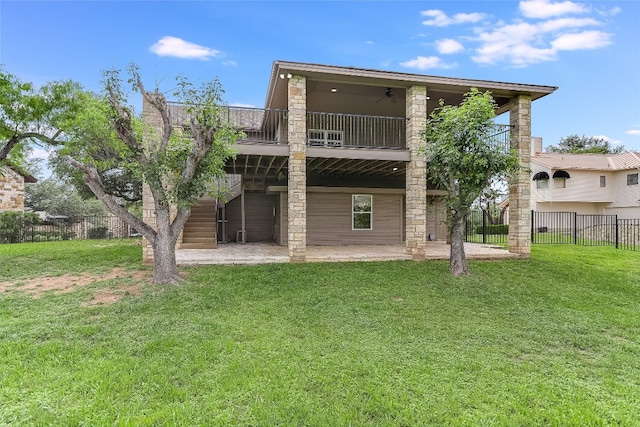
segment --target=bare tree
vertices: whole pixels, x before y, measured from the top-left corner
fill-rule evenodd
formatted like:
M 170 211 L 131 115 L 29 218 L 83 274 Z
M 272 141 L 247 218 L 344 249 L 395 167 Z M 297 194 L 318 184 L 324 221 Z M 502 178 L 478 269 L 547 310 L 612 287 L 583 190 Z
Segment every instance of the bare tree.
M 89 142 L 96 138 L 77 138 L 67 145 L 65 154 L 69 163 L 83 172 L 83 180 L 97 198 L 103 202 L 107 209 L 136 229 L 147 239 L 153 250 L 153 283 L 176 283 L 181 280 L 178 274 L 175 255 L 175 247 L 179 236 L 190 214 L 192 205 L 211 189 L 208 184 L 224 175 L 224 166 L 227 159 L 233 155 L 232 145 L 241 134 L 224 121 L 219 113 L 222 89 L 218 81 L 214 80 L 197 88 L 184 78 L 178 77 L 178 88 L 174 95 L 181 101 L 190 121 L 185 131 L 175 132 L 165 97 L 157 92 L 148 92 L 142 83 L 137 67 L 133 64 L 129 69 L 129 83 L 158 113 L 161 119 L 161 129 L 154 129 L 135 117 L 125 97 L 119 70 L 105 72 L 104 86 L 110 126 L 116 137 L 103 136 L 101 147 Z M 116 167 L 125 168 L 138 175 L 149 187 L 155 210 L 155 228 L 148 224 L 125 209 L 101 179 L 101 171 Z M 104 103 L 94 99 L 94 108 L 85 109 L 86 118 L 79 120 L 78 134 L 91 127 L 92 115 L 101 116 Z M 117 153 L 117 161 L 103 158 L 105 146 Z

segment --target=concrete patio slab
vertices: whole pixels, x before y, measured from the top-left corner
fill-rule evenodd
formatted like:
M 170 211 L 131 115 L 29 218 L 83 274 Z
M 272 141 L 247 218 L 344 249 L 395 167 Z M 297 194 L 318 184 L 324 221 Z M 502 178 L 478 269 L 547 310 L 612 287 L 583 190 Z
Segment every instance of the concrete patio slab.
M 245 245 L 234 243 L 219 245 L 218 249 L 177 249 L 176 254 L 177 265 L 244 265 L 274 263 L 289 263 L 288 247 L 270 243 L 251 243 Z M 411 256 L 406 253 L 406 245 L 361 245 L 339 246 L 307 246 L 306 262 L 339 262 L 411 260 Z M 506 248 L 488 244 L 465 243 L 465 251 L 467 259 L 494 259 L 517 258 L 517 254 L 510 253 Z M 426 248 L 425 260 L 445 260 L 449 259 L 450 246 L 443 242 L 429 242 Z

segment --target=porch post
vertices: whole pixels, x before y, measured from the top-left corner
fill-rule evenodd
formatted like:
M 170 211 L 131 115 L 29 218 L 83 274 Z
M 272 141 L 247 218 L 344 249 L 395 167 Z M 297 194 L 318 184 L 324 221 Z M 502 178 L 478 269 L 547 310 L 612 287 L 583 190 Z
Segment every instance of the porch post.
M 306 134 L 306 77 L 294 75 L 289 78 L 288 85 L 288 138 L 290 151 L 288 165 L 288 249 L 291 262 L 304 262 L 306 258 Z
M 509 251 L 518 254 L 523 257 L 529 257 L 531 246 L 530 236 L 531 231 L 530 226 L 530 183 L 531 135 L 531 95 L 519 95 L 511 99 L 510 107 L 511 143 L 512 148 L 517 150 L 520 166 L 517 176 L 510 180 L 509 185 Z
M 423 86 L 413 86 L 406 91 L 406 111 L 407 117 L 406 142 L 410 155 L 410 160 L 406 165 L 406 247 L 407 253 L 412 255 L 413 260 L 424 260 L 427 234 L 426 232 L 427 206 L 426 186 L 427 182 L 426 163 L 424 155 L 419 152 L 422 142 L 420 133 L 425 127 L 427 116 L 427 89 Z

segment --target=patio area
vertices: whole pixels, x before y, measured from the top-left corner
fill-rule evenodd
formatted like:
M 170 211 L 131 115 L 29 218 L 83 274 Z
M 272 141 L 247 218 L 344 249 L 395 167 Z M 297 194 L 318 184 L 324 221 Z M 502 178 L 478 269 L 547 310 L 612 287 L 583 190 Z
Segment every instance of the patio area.
M 246 265 L 272 263 L 289 263 L 288 247 L 270 243 L 256 243 L 244 244 L 230 243 L 221 245 L 216 249 L 176 249 L 176 258 L 178 265 L 236 265 L 241 264 Z M 406 253 L 406 245 L 362 245 L 340 246 L 307 246 L 307 262 L 339 262 L 372 261 L 411 260 L 411 256 Z M 467 259 L 496 259 L 517 258 L 517 254 L 510 253 L 506 248 L 489 244 L 465 243 L 465 251 Z M 426 259 L 435 260 L 444 260 L 449 259 L 450 246 L 443 242 L 429 242 L 427 246 Z

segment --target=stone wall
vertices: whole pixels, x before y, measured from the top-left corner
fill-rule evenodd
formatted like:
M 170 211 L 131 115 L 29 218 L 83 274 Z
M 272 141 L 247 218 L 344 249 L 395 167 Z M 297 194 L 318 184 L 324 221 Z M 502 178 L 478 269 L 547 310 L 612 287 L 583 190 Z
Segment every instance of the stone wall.
M 24 211 L 24 177 L 9 167 L 0 167 L 0 212 L 9 211 Z

